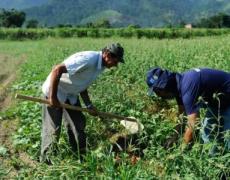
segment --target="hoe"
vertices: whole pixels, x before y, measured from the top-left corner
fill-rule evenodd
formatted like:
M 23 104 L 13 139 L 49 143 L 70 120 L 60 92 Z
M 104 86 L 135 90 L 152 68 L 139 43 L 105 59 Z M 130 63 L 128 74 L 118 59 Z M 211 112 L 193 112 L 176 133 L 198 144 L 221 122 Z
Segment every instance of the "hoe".
M 115 119 L 121 122 L 119 123 L 122 125 L 123 125 L 126 130 L 131 134 L 135 134 L 139 132 L 144 128 L 142 124 L 136 119 L 132 117 L 126 117 L 111 113 L 97 111 L 98 116 L 104 118 L 108 118 Z M 49 104 L 49 102 L 48 100 L 36 97 L 27 96 L 19 94 L 16 94 L 15 98 L 25 100 L 41 103 L 45 104 Z M 62 102 L 60 106 L 63 108 L 68 109 L 85 112 L 89 113 L 93 112 L 92 113 L 95 111 L 89 109 L 80 107 L 67 104 L 63 103 Z

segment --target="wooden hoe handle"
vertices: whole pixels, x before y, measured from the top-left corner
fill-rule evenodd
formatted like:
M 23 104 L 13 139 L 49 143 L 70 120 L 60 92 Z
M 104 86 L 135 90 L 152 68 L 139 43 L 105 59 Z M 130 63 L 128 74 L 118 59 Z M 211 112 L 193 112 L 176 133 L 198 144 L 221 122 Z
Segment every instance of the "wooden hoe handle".
M 97 111 L 98 116 L 103 117 L 116 118 L 114 119 L 121 120 L 126 120 L 128 121 L 137 122 L 137 120 L 133 118 L 126 117 L 114 114 L 106 112 L 103 112 Z M 27 96 L 19 94 L 16 94 L 15 98 L 25 100 L 41 103 L 50 105 L 48 104 L 50 104 L 48 100 L 36 97 Z M 94 111 L 89 109 L 80 107 L 67 104 L 63 103 L 60 103 L 60 106 L 63 108 L 79 111 L 91 113 L 91 112 L 93 113 Z

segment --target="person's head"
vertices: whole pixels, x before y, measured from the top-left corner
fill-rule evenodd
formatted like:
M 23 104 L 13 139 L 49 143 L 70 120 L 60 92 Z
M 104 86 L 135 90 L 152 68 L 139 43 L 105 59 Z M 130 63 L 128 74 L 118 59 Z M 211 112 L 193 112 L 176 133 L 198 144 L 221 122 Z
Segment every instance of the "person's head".
M 176 73 L 169 72 L 168 70 L 164 70 L 160 68 L 156 67 L 158 68 L 153 68 L 147 72 L 146 82 L 149 88 L 148 95 L 150 96 L 154 94 L 155 93 L 156 95 L 161 97 L 165 99 L 171 99 L 175 97 L 177 92 L 176 74 Z
M 110 68 L 116 66 L 119 62 L 124 63 L 123 57 L 124 53 L 124 50 L 122 46 L 118 43 L 114 43 L 114 44 L 107 45 L 106 47 L 102 49 L 102 57 L 103 65 L 108 68 Z

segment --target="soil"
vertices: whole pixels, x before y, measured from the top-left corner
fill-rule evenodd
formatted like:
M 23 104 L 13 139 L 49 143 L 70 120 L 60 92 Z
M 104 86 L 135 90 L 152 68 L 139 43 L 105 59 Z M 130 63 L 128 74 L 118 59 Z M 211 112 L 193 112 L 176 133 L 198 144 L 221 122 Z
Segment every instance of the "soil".
M 0 119 L 0 147 L 6 148 L 7 152 L 2 155 L 0 153 L 0 179 L 12 179 L 16 178 L 21 167 L 25 166 L 33 168 L 37 167 L 36 166 L 36 162 L 30 159 L 30 158 L 25 152 L 21 152 L 16 149 L 13 145 L 12 137 L 18 127 L 18 122 L 19 122 L 17 118 L 13 119 Z M 16 78 L 16 73 L 17 69 L 21 63 L 25 60 L 25 56 L 20 57 L 20 59 L 17 59 L 13 60 L 11 56 L 5 55 L 0 55 L 0 64 L 1 66 L 1 62 L 5 64 L 7 60 L 14 62 L 15 63 L 11 66 L 12 65 L 7 66 L 10 67 L 6 72 L 2 71 L 1 73 L 1 77 L 0 84 L 1 82 L 0 91 L 0 111 L 2 112 L 6 111 L 9 107 L 13 105 L 14 101 L 13 96 L 10 92 L 9 90 L 12 83 Z

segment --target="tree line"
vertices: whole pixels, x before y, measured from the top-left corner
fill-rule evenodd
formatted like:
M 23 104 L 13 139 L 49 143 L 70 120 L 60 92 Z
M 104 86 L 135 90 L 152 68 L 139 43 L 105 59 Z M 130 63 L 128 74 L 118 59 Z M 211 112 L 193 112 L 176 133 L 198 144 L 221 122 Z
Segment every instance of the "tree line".
M 38 21 L 33 19 L 26 21 L 26 14 L 25 12 L 14 9 L 9 10 L 1 9 L 0 10 L 0 27 L 12 28 L 21 27 L 24 23 L 27 28 L 34 28 L 38 27 L 39 22 Z
M 25 12 L 14 9 L 9 10 L 1 9 L 0 10 L 0 27 L 12 28 L 17 27 L 22 27 L 23 25 L 28 28 L 36 28 L 39 26 L 39 22 L 35 19 L 31 19 L 26 21 L 26 14 Z M 193 27 L 204 28 L 229 28 L 230 26 L 230 15 L 222 13 L 218 14 L 208 18 L 202 18 L 198 23 L 194 24 L 193 23 Z M 77 25 L 75 27 L 99 28 L 110 28 L 112 27 L 108 19 L 102 19 L 104 20 L 100 20 L 82 25 L 81 26 Z M 68 24 L 60 24 L 55 27 L 71 27 L 74 25 Z M 130 25 L 130 26 L 138 28 L 139 27 L 141 27 L 137 25 Z M 179 27 L 183 27 L 185 23 L 184 22 L 179 25 Z M 178 27 L 178 25 L 172 25 L 169 27 Z
M 218 14 L 213 16 L 209 18 L 203 18 L 195 25 L 196 27 L 209 28 L 229 28 L 230 26 L 230 15 L 224 14 L 225 13 L 220 13 Z

